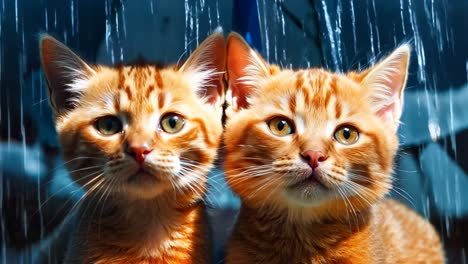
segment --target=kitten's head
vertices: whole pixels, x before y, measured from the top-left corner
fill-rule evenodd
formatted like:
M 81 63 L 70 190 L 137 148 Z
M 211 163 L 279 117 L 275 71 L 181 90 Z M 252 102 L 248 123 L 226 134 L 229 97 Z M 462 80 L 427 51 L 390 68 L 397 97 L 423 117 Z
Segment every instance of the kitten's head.
M 206 187 L 207 175 L 215 159 L 222 132 L 222 105 L 224 101 L 223 73 L 225 64 L 225 41 L 221 33 L 215 33 L 206 39 L 181 67 L 130 66 L 107 67 L 98 65 L 92 66 L 87 64 L 63 44 L 49 36 L 42 37 L 40 41 L 40 49 L 43 68 L 48 81 L 50 101 L 56 117 L 56 126 L 63 149 L 66 164 L 73 179 L 90 192 L 112 192 L 134 199 L 149 199 L 165 193 L 177 198 L 184 197 L 198 198 L 203 194 Z
M 402 109 L 403 91 L 406 81 L 410 49 L 407 45 L 401 46 L 386 58 L 366 71 L 359 73 L 338 74 L 319 69 L 311 69 L 294 71 L 269 65 L 236 34 L 230 34 L 227 43 L 227 71 L 229 79 L 228 101 L 229 105 L 225 139 L 226 146 L 225 169 L 228 183 L 247 205 L 256 208 L 265 207 L 290 211 L 290 215 L 300 215 L 307 218 L 335 217 L 342 216 L 346 211 L 351 212 L 366 208 L 384 196 L 391 187 L 391 177 L 393 161 L 398 147 L 397 129 Z

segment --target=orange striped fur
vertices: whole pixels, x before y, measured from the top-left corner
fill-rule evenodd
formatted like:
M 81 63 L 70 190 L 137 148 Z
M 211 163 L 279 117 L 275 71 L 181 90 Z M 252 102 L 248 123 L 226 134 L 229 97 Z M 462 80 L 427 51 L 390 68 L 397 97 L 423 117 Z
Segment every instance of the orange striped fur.
M 267 64 L 236 34 L 230 34 L 227 43 L 227 71 L 229 78 L 227 121 L 225 135 L 225 156 L 224 165 L 227 182 L 242 201 L 241 211 L 229 242 L 226 259 L 228 264 L 249 263 L 442 263 L 444 259 L 440 241 L 433 227 L 425 220 L 409 209 L 395 201 L 383 198 L 391 188 L 393 162 L 398 146 L 397 128 L 401 112 L 409 58 L 409 47 L 404 45 L 369 70 L 359 73 L 337 74 L 321 69 L 290 70 Z M 350 144 L 335 134 L 344 127 L 358 131 L 357 141 Z M 293 129 L 285 134 L 274 134 L 275 129 L 281 130 L 284 126 L 270 126 L 275 117 L 290 123 Z
M 181 67 L 161 67 L 149 65 L 108 67 L 88 65 L 61 43 L 48 36 L 41 38 L 41 52 L 44 71 L 49 83 L 50 100 L 56 115 L 56 124 L 66 164 L 71 176 L 86 192 L 78 210 L 78 219 L 64 263 L 210 263 L 210 243 L 207 231 L 204 206 L 202 200 L 207 187 L 207 173 L 212 167 L 222 135 L 222 105 L 224 101 L 223 73 L 225 64 L 225 42 L 221 32 L 209 36 Z M 117 117 L 122 124 L 122 132 L 106 135 L 96 128 L 96 121 L 105 116 Z M 182 130 L 173 133 L 166 132 L 162 126 L 162 118 L 171 112 L 184 120 Z M 140 166 L 133 146 L 149 148 Z

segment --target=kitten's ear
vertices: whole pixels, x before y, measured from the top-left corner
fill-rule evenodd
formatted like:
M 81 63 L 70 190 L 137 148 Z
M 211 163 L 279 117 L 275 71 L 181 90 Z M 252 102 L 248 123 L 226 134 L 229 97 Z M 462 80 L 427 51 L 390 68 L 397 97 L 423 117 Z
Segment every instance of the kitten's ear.
M 378 116 L 382 118 L 385 122 L 389 123 L 395 131 L 397 130 L 402 111 L 403 103 L 403 91 L 405 87 L 407 79 L 410 54 L 410 46 L 406 44 L 399 47 L 383 60 L 365 72 L 361 84 L 369 92 L 369 96 L 373 109 Z
M 228 99 L 233 111 L 238 111 L 238 110 L 249 107 L 249 98 L 256 89 L 270 74 L 266 63 L 260 55 L 251 48 L 239 34 L 233 32 L 228 36 L 227 45 L 227 64 L 228 82 L 229 86 L 228 91 Z
M 209 103 L 220 107 L 224 102 L 224 85 L 223 76 L 225 69 L 226 52 L 225 45 L 225 40 L 221 29 L 219 28 L 201 43 L 197 49 L 191 55 L 180 69 L 180 70 L 191 74 L 192 81 L 196 86 L 198 95 Z
M 73 108 L 86 87 L 86 81 L 96 72 L 66 46 L 49 35 L 44 35 L 40 37 L 40 55 L 43 68 L 48 84 L 50 102 L 56 115 L 60 115 Z

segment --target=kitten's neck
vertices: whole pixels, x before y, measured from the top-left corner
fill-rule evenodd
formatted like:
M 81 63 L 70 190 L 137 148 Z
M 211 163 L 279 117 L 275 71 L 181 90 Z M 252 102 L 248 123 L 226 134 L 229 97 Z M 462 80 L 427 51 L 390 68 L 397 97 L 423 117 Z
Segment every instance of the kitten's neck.
M 178 219 L 181 214 L 184 214 L 200 207 L 201 199 L 192 199 L 192 202 L 180 201 L 174 198 L 173 194 L 166 194 L 150 199 L 136 199 L 128 198 L 120 194 L 109 195 L 107 198 L 99 194 L 85 198 L 80 208 L 81 217 L 87 218 L 89 222 L 99 221 L 100 226 L 107 218 L 112 219 L 109 224 L 113 226 L 116 221 L 128 224 L 130 228 L 132 223 L 137 222 L 139 227 L 144 222 L 164 224 L 169 219 Z
M 187 223 L 187 216 L 193 214 L 197 214 L 203 210 L 204 205 L 202 201 L 183 206 L 175 200 L 165 196 L 161 196 L 151 199 L 128 199 L 120 195 L 116 195 L 101 199 L 99 193 L 95 197 L 89 196 L 80 207 L 78 214 L 79 218 L 79 229 L 84 230 L 91 230 L 83 233 L 95 232 L 98 236 L 92 235 L 92 239 L 99 243 L 108 243 L 112 241 L 126 240 L 131 241 L 135 244 L 140 244 L 146 240 L 152 240 L 153 237 L 160 237 L 170 232 Z
M 240 214 L 239 219 L 242 219 L 240 225 L 245 224 L 262 228 L 257 228 L 258 232 L 263 233 L 257 235 L 264 236 L 262 235 L 270 236 L 270 239 L 288 239 L 293 244 L 297 243 L 297 247 L 303 247 L 304 243 L 309 246 L 308 250 L 315 250 L 319 251 L 340 241 L 343 241 L 358 233 L 366 232 L 371 228 L 372 218 L 372 208 L 346 215 L 341 218 L 334 218 L 313 219 L 308 221 L 303 219 L 296 219 L 292 217 L 286 212 L 268 212 L 248 207 L 243 203 Z
M 90 200 L 83 203 L 78 214 L 78 225 L 77 232 L 73 239 L 77 254 L 82 255 L 88 260 L 120 258 L 139 258 L 151 260 L 163 259 L 166 253 L 165 249 L 176 241 L 183 239 L 189 241 L 206 241 L 205 217 L 204 206 L 202 201 L 196 203 L 189 206 L 178 208 L 175 202 L 166 201 L 160 198 L 151 200 L 113 200 L 109 196 L 110 203 L 107 203 Z M 198 250 L 201 246 L 197 244 L 193 246 Z M 124 256 L 120 256 L 122 252 L 126 252 Z
M 382 246 L 382 242 L 379 237 L 375 235 L 375 224 L 374 208 L 360 213 L 354 217 L 339 219 L 323 219 L 319 221 L 315 219 L 309 222 L 288 217 L 287 212 L 275 213 L 260 212 L 256 209 L 250 208 L 243 205 L 235 228 L 231 237 L 229 250 L 227 254 L 227 259 L 246 258 L 255 262 L 265 261 L 265 263 L 362 263 L 361 259 L 367 259 L 366 263 L 382 263 L 379 256 L 372 255 L 376 248 Z

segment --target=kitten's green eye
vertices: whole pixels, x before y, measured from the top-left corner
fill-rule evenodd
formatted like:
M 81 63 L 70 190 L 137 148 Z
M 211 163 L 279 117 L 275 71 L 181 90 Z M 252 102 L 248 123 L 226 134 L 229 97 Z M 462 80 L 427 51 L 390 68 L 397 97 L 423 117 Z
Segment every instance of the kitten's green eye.
M 346 145 L 350 145 L 356 142 L 359 138 L 359 134 L 358 130 L 354 127 L 347 125 L 348 126 L 343 126 L 339 128 L 335 131 L 334 138 L 340 143 Z
M 180 115 L 172 113 L 171 113 L 164 115 L 160 123 L 161 128 L 166 132 L 171 134 L 179 132 L 183 127 L 185 123 L 185 121 Z
M 95 129 L 99 131 L 102 135 L 109 136 L 118 133 L 122 132 L 123 128 L 122 121 L 121 123 L 120 119 L 115 116 L 105 116 L 97 119 L 94 123 L 94 125 Z
M 281 136 L 285 136 L 294 133 L 294 127 L 291 121 L 283 117 L 275 117 L 268 122 L 268 125 L 270 130 L 274 135 Z

